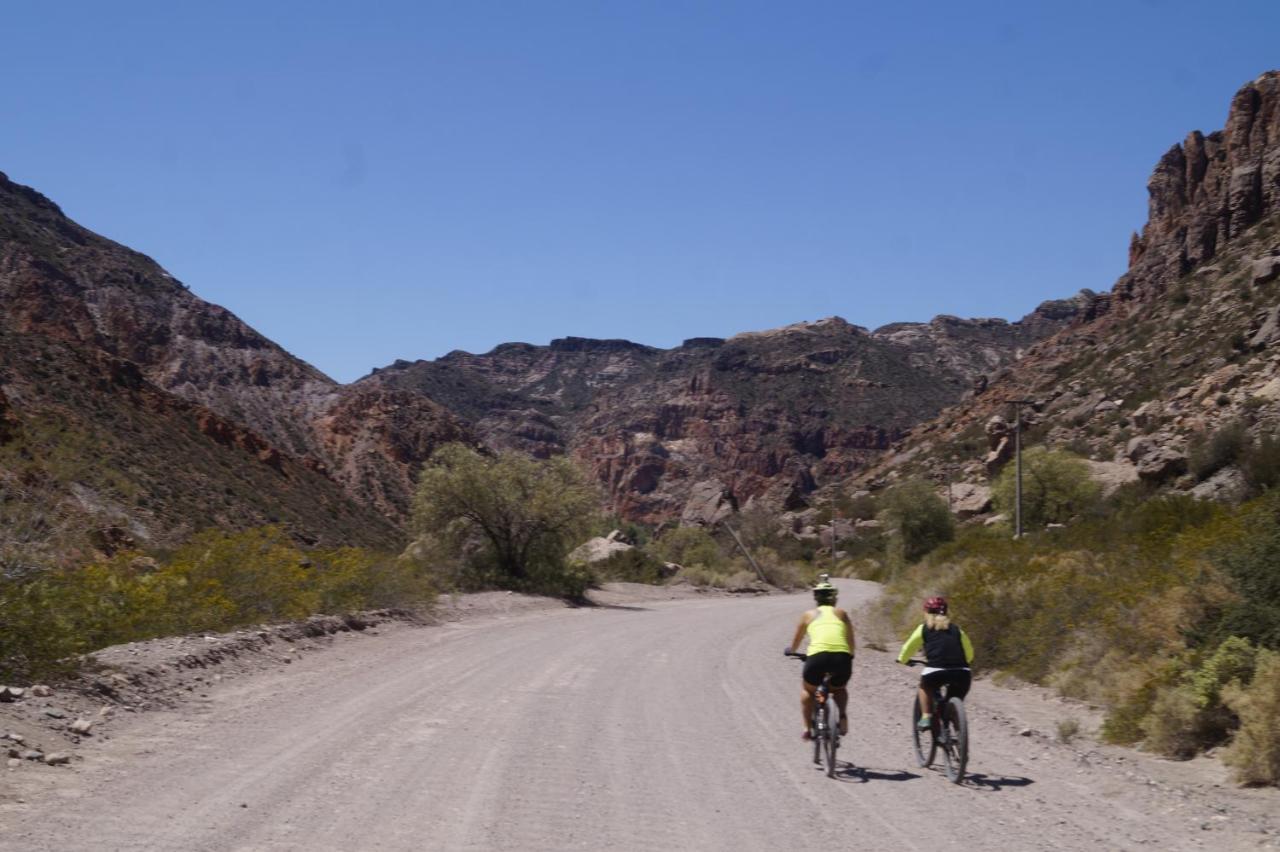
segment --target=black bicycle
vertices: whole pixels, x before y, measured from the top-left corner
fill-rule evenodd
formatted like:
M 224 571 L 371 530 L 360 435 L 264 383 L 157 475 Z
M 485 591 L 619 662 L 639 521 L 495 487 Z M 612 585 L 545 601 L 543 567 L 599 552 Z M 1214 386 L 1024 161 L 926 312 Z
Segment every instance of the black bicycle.
M 953 783 L 960 783 L 964 776 L 969 752 L 968 726 L 964 703 L 961 699 L 944 693 L 941 687 L 934 687 L 932 691 L 933 713 L 930 726 L 926 731 L 919 728 L 918 723 L 922 714 L 918 692 L 913 702 L 911 731 L 917 764 L 921 767 L 930 767 L 939 749 L 943 752 L 946 776 Z M 908 666 L 919 666 L 928 665 L 924 660 L 908 660 Z M 929 736 L 927 746 L 924 741 L 926 732 Z
M 827 672 L 814 694 L 815 703 L 810 722 L 810 734 L 814 747 L 813 763 L 821 765 L 825 762 L 826 773 L 828 777 L 834 777 L 837 765 L 836 754 L 839 747 L 840 737 L 839 729 L 840 713 L 838 706 L 831 696 L 831 674 Z M 784 649 L 784 655 L 803 661 L 807 660 L 807 654 L 794 652 Z

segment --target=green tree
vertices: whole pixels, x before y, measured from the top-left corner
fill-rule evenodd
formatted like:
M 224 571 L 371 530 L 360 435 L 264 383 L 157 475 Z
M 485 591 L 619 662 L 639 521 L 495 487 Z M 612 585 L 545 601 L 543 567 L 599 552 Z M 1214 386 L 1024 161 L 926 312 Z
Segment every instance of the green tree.
M 467 566 L 469 583 L 576 596 L 585 591 L 587 576 L 566 564 L 565 556 L 587 535 L 599 510 L 599 497 L 574 464 L 564 457 L 544 461 L 517 454 L 483 455 L 462 444 L 449 444 L 439 449 L 421 473 L 414 506 L 413 524 L 418 534 L 441 544 Z
M 939 545 L 954 538 L 954 521 L 946 503 L 926 481 L 908 480 L 888 490 L 880 502 L 882 516 L 891 535 L 893 544 L 899 547 L 902 559 L 908 563 L 916 561 Z
M 1088 468 L 1082 459 L 1063 451 L 1034 447 L 1023 453 L 1022 513 L 1023 526 L 1027 528 L 1043 527 L 1050 523 L 1063 523 L 1097 506 L 1101 495 L 1100 487 L 1091 479 Z M 1015 511 L 1016 491 L 1016 465 L 1008 464 L 1002 471 L 993 488 L 993 502 L 997 510 L 1013 517 Z

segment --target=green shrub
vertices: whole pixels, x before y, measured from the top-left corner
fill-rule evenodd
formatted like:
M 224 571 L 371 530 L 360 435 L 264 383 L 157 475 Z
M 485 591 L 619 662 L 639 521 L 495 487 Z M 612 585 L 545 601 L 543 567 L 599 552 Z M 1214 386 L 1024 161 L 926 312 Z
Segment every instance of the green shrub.
M 1280 652 L 1263 649 L 1257 653 L 1255 673 L 1248 687 L 1234 682 L 1223 689 L 1223 701 L 1239 718 L 1239 729 L 1223 755 L 1224 762 L 1233 767 L 1241 783 L 1280 785 L 1280 707 Z
M 1280 483 L 1280 438 L 1272 434 L 1265 434 L 1257 441 L 1247 445 L 1240 459 L 1240 468 L 1253 494 L 1257 494 L 1270 490 Z
M 462 444 L 449 444 L 436 451 L 430 464 L 421 471 L 415 500 L 413 522 L 416 531 L 450 553 L 465 569 L 458 578 L 473 587 L 493 586 L 553 595 L 580 596 L 590 582 L 589 571 L 568 564 L 565 558 L 574 545 L 584 539 L 597 515 L 598 497 L 578 468 L 565 457 L 543 461 L 516 454 L 486 456 Z
M 881 515 L 892 539 L 892 545 L 897 551 L 896 555 L 905 563 L 915 562 L 938 546 L 952 539 L 955 533 L 954 520 L 946 503 L 927 482 L 919 480 L 910 480 L 888 489 L 881 500 Z
M 606 559 L 591 566 L 592 571 L 600 580 L 657 584 L 663 580 L 663 562 L 639 548 L 629 550 L 613 553 Z
M 429 574 L 414 562 L 352 548 L 308 552 L 296 546 L 277 528 L 270 527 L 235 533 L 212 531 L 199 534 L 160 562 L 128 553 L 83 567 L 50 569 L 0 577 L 0 681 L 25 681 L 55 677 L 77 668 L 82 654 L 113 644 L 191 632 L 225 630 L 266 621 L 303 618 L 317 612 L 340 612 L 374 608 L 423 606 L 435 597 Z
M 1022 512 L 1023 528 L 1029 530 L 1041 528 L 1050 523 L 1064 523 L 1095 508 L 1100 500 L 1100 486 L 1093 481 L 1083 460 L 1067 452 L 1034 447 L 1023 453 Z M 993 487 L 993 503 L 997 511 L 1014 517 L 1016 498 L 1016 465 L 1005 465 Z
M 670 528 L 664 531 L 650 547 L 651 551 L 661 559 L 686 567 L 698 565 L 711 570 L 719 569 L 727 563 L 727 558 L 718 542 L 707 530 L 701 527 L 691 526 Z
M 1243 424 L 1238 421 L 1232 421 L 1222 426 L 1207 437 L 1202 434 L 1193 437 L 1188 446 L 1188 469 L 1199 480 L 1207 479 L 1215 473 L 1240 459 L 1245 451 L 1247 443 L 1247 433 Z

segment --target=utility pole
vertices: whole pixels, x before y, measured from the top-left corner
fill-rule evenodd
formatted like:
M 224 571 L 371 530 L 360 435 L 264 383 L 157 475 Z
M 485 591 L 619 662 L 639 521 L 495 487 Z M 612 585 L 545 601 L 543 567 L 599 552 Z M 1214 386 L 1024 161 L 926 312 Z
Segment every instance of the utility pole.
M 760 581 L 766 584 L 768 583 L 766 576 L 750 552 L 743 543 L 739 536 L 727 520 L 721 522 L 725 529 L 728 531 L 740 550 L 754 569 Z
M 1020 539 L 1023 533 L 1022 516 L 1022 469 L 1021 446 L 1021 406 L 1030 405 L 1034 401 L 1023 399 L 1011 400 L 1015 408 L 1015 534 L 1014 539 Z

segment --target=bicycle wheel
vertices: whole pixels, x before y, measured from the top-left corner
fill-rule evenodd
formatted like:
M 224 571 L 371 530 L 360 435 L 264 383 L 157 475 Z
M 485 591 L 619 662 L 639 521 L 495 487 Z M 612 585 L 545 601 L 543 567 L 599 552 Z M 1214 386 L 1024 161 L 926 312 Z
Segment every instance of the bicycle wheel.
M 960 783 L 964 776 L 968 754 L 968 739 L 967 718 L 963 702 L 959 699 L 951 699 L 946 702 L 944 715 L 942 721 L 946 728 L 947 743 L 944 750 L 946 765 L 946 775 L 952 783 Z
M 819 704 L 815 706 L 811 722 L 811 734 L 813 745 L 813 762 L 820 765 L 822 760 L 822 738 L 824 727 L 824 722 L 825 704 Z
M 916 761 L 919 767 L 927 767 L 931 765 L 934 759 L 937 747 L 937 743 L 931 730 L 922 730 L 917 726 L 922 714 L 918 694 L 914 701 L 911 719 L 911 730 Z
M 828 777 L 834 777 L 837 763 L 836 756 L 838 744 L 838 735 L 839 713 L 838 708 L 832 708 L 829 700 L 825 708 L 827 716 L 823 741 L 826 766 L 826 773 Z

